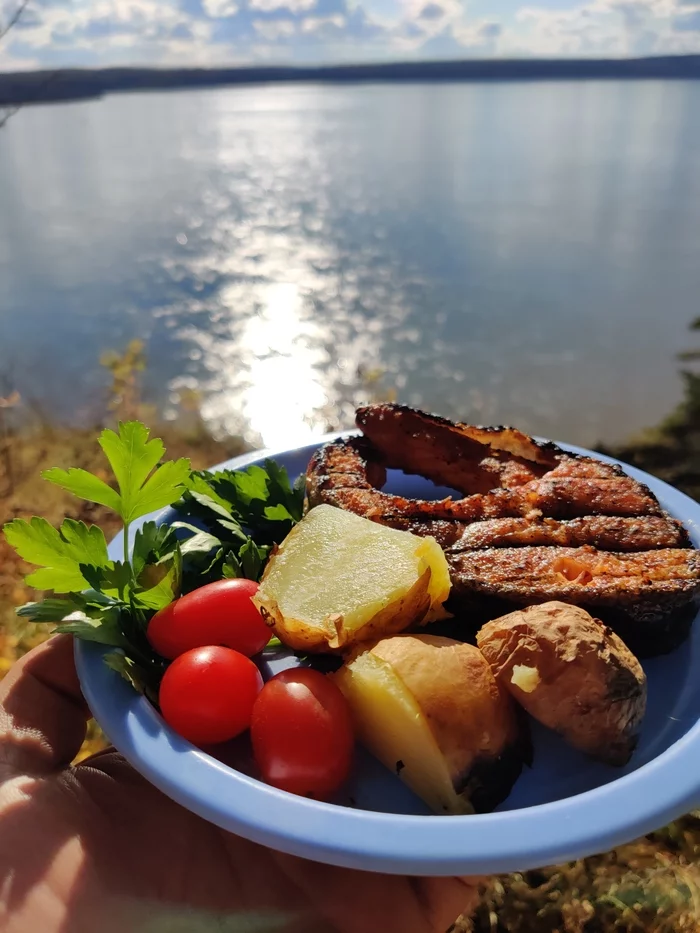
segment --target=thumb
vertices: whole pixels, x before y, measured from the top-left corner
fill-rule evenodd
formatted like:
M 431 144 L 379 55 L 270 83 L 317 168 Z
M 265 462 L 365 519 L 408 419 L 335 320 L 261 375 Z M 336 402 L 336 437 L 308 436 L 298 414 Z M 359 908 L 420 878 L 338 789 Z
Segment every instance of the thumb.
M 73 637 L 69 635 L 56 635 L 27 654 L 14 665 L 0 683 L 0 780 L 19 773 L 41 775 L 68 766 L 77 753 L 85 736 L 86 726 L 90 713 L 81 693 L 73 657 Z

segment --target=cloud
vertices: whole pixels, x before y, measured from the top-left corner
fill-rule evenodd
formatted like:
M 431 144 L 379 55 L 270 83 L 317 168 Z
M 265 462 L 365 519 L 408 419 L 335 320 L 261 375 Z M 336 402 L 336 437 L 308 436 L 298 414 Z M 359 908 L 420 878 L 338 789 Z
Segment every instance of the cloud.
M 678 36 L 679 31 L 694 32 L 694 13 L 677 16 L 683 0 L 590 0 L 566 10 L 555 10 L 533 7 L 524 8 L 516 15 L 524 34 L 518 37 L 508 36 L 508 43 L 513 49 L 512 38 L 520 39 L 520 48 L 530 54 L 600 56 L 630 56 L 692 52 L 700 52 L 700 37 L 690 36 L 684 39 Z M 696 0 L 695 7 L 700 6 L 700 0 Z
M 150 42 L 186 37 L 191 40 L 206 38 L 208 30 L 206 24 L 193 21 L 173 4 L 160 2 L 156 0 L 97 0 L 97 2 L 77 3 L 68 8 L 57 5 L 46 6 L 36 11 L 38 15 L 19 30 L 22 44 L 31 48 L 40 49 L 58 44 L 72 43 L 76 48 L 83 48 L 95 39 L 105 40 L 105 46 L 120 36 L 132 36 L 135 42 Z
M 323 35 L 328 36 L 341 34 L 347 24 L 346 16 L 336 14 L 328 17 L 309 17 L 304 19 L 301 24 L 302 33 L 309 34 L 313 34 L 319 36 Z
M 250 9 L 268 12 L 285 9 L 295 12 L 310 10 L 315 6 L 315 0 L 249 0 L 248 5 Z
M 32 0 L 32 6 L 3 47 L 4 67 L 23 67 L 23 63 L 56 65 L 155 64 L 217 64 L 264 60 L 298 62 L 511 56 L 585 56 L 630 55 L 700 51 L 700 0 L 558 0 L 555 8 L 550 0 L 514 2 L 512 16 L 477 18 L 470 14 L 472 0 Z
M 532 54 L 549 56 L 556 55 L 571 55 L 589 54 L 594 51 L 608 53 L 614 51 L 621 38 L 620 30 L 613 27 L 608 14 L 604 13 L 596 17 L 589 7 L 582 6 L 574 9 L 553 11 L 548 9 L 533 7 L 522 8 L 516 15 L 516 20 L 523 30 L 518 39 L 525 43 Z
M 270 42 L 274 42 L 281 39 L 292 37 L 296 31 L 296 24 L 288 20 L 253 20 L 253 26 L 257 33 Z
M 238 3 L 233 0 L 202 0 L 202 7 L 207 16 L 213 19 L 229 17 L 233 15 L 238 11 L 239 7 Z

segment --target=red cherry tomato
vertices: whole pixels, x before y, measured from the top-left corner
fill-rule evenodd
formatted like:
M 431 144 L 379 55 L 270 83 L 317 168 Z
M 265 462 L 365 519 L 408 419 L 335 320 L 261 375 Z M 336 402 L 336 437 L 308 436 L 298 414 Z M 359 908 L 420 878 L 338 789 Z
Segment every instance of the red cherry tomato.
M 207 646 L 188 651 L 178 657 L 167 669 L 160 683 L 159 701 L 163 718 L 176 732 L 196 745 L 217 744 L 233 738 L 249 727 L 254 704 L 263 684 L 261 675 L 255 664 L 238 652 L 222 646 Z
M 323 799 L 330 797 L 344 782 L 350 770 L 353 748 L 353 730 L 349 707 L 339 688 L 327 677 L 312 669 L 300 668 L 281 672 L 265 684 L 255 703 L 251 724 L 251 737 L 256 760 L 265 782 L 292 793 Z
M 261 651 L 270 639 L 270 631 L 251 599 L 258 589 L 258 585 L 255 581 L 244 579 L 220 580 L 199 588 L 171 603 L 152 617 L 147 630 L 148 641 L 156 652 L 167 659 L 173 659 L 193 648 L 214 645 L 222 645 L 233 649 L 249 657 Z

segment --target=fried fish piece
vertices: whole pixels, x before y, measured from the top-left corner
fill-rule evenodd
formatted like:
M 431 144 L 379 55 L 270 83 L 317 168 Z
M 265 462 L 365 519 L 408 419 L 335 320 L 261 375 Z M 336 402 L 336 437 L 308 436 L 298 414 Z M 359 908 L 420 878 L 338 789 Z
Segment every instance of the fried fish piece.
M 683 525 L 666 514 L 651 491 L 616 465 L 566 452 L 553 443 L 542 443 L 510 427 L 487 428 L 458 423 L 392 403 L 360 407 L 356 420 L 364 435 L 327 444 L 313 455 L 306 475 L 310 506 L 324 502 L 393 527 L 435 537 L 448 557 L 453 587 L 450 608 L 504 612 L 511 605 L 558 599 L 605 613 L 605 621 L 618 631 L 640 655 L 663 653 L 678 644 L 687 633 L 700 592 L 700 564 Z M 381 491 L 389 468 L 423 476 L 462 495 L 433 500 L 411 499 Z

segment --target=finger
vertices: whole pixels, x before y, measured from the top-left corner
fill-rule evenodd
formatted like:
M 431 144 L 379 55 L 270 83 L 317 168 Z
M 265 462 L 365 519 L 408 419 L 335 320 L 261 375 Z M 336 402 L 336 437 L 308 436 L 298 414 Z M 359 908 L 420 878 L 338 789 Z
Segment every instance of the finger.
M 90 714 L 81 693 L 73 657 L 73 637 L 68 635 L 57 635 L 31 651 L 15 664 L 0 683 L 0 762 L 6 775 L 14 773 L 41 774 L 67 766 L 76 755 L 85 736 L 86 724 Z

